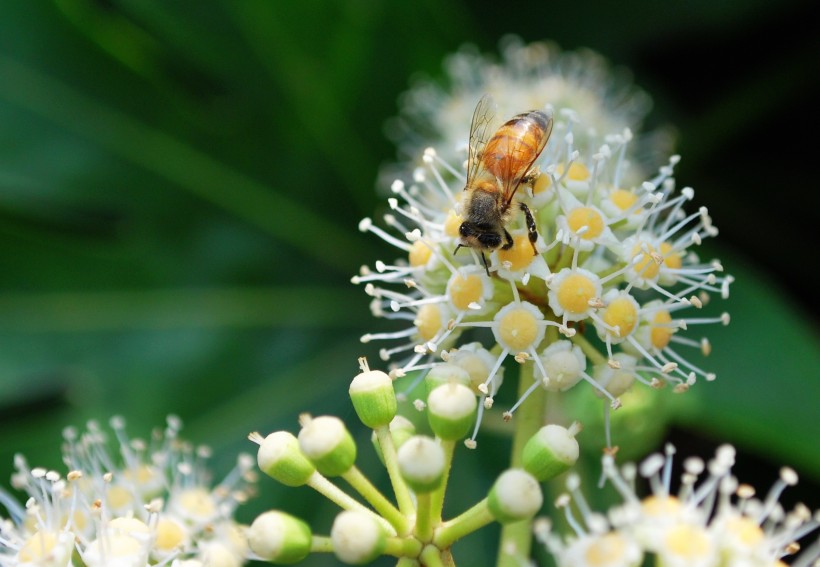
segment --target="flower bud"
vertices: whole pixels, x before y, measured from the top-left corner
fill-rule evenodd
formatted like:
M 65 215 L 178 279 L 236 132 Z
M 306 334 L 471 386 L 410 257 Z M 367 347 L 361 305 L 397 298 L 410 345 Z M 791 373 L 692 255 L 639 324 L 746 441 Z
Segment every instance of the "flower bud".
M 352 437 L 341 420 L 332 416 L 323 416 L 315 418 L 306 418 L 298 437 L 299 445 L 303 453 L 314 465 L 320 473 L 328 477 L 341 475 L 348 471 L 354 464 L 357 452 L 355 443 Z
M 477 404 L 476 396 L 468 386 L 460 383 L 449 383 L 438 386 L 429 394 L 427 402 L 428 406 L 428 419 L 432 430 L 439 438 L 449 441 L 454 441 L 466 437 L 474 423 Z
M 523 450 L 522 460 L 524 469 L 535 477 L 539 482 L 545 482 L 564 472 L 574 465 L 579 456 L 579 446 L 575 436 L 580 428 L 574 423 L 569 429 L 556 425 L 546 425 L 530 438 Z
M 360 360 L 363 371 L 354 378 L 349 388 L 349 394 L 355 410 L 362 423 L 368 427 L 374 429 L 388 425 L 397 413 L 397 401 L 391 378 L 386 373 L 379 371 L 370 371 L 365 360 Z
M 439 487 L 443 479 L 446 463 L 445 453 L 441 446 L 432 438 L 421 436 L 414 436 L 402 445 L 397 455 L 399 469 L 402 476 L 410 488 L 417 493 L 429 493 Z
M 267 561 L 280 564 L 291 564 L 301 561 L 310 553 L 312 541 L 312 534 L 309 525 L 299 519 L 279 511 L 270 511 L 262 514 L 255 519 L 247 531 L 247 537 L 250 547 L 256 555 Z
M 259 467 L 263 472 L 283 484 L 292 487 L 304 485 L 315 471 L 315 467 L 300 450 L 298 440 L 291 433 L 284 431 L 279 431 L 269 435 L 263 439 L 255 439 L 259 444 L 257 459 Z
M 416 429 L 414 424 L 406 418 L 400 415 L 396 415 L 390 423 L 389 427 L 394 446 L 398 449 L 410 438 L 415 435 Z M 375 430 L 371 436 L 371 440 L 378 456 L 383 465 L 384 459 L 382 450 Z
M 427 395 L 429 395 L 434 389 L 443 384 L 450 384 L 455 383 L 470 386 L 471 382 L 469 373 L 464 369 L 453 364 L 444 363 L 437 364 L 430 369 L 424 380 Z
M 500 475 L 491 489 L 488 498 L 488 507 L 492 515 L 498 522 L 503 524 L 531 518 L 538 512 L 543 502 L 542 492 L 538 481 L 527 472 L 521 469 L 508 469 Z
M 351 511 L 344 511 L 337 516 L 331 529 L 330 536 L 334 552 L 337 558 L 345 563 L 354 565 L 368 563 L 381 555 L 386 546 L 386 534 L 380 525 L 370 516 L 361 512 Z

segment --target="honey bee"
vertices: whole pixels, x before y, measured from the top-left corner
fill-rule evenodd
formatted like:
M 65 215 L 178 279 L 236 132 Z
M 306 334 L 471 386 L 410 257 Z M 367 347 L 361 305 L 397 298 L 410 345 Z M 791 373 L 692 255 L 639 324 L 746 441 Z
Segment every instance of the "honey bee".
M 551 134 L 553 123 L 552 115 L 540 110 L 531 110 L 516 115 L 495 130 L 491 127 L 495 114 L 495 106 L 490 95 L 484 95 L 475 107 L 470 128 L 466 183 L 464 189 L 467 193 L 464 203 L 464 220 L 459 228 L 460 242 L 455 249 L 454 254 L 462 247 L 470 247 L 479 250 L 487 275 L 490 272 L 484 252 L 498 249 L 507 250 L 513 246 L 513 240 L 505 227 L 512 215 L 513 200 L 517 190 L 523 184 L 532 183 L 537 175 L 532 166 L 544 148 Z M 529 208 L 518 200 L 517 205 L 524 215 L 533 252 L 537 254 L 535 243 L 538 236 L 535 222 Z

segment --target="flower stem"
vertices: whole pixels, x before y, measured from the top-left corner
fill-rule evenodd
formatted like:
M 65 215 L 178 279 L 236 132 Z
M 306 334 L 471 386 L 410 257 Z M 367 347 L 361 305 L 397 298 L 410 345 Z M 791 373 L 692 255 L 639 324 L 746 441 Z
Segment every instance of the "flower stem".
M 383 518 L 353 498 L 331 482 L 326 478 L 317 472 L 314 472 L 306 484 L 345 510 L 353 510 L 363 512 L 372 516 L 392 534 L 394 533 L 394 528 Z
M 356 491 L 364 497 L 371 506 L 394 527 L 399 535 L 406 535 L 409 531 L 410 527 L 407 517 L 402 514 L 361 472 L 358 468 L 354 466 L 342 476 Z
M 452 464 L 453 455 L 455 448 L 455 441 L 451 441 L 441 440 L 440 443 L 445 455 L 445 464 L 444 475 L 441 486 L 431 494 L 431 507 L 433 527 L 435 528 L 441 523 L 443 510 L 443 506 L 447 485 Z
M 422 563 L 425 567 L 445 567 L 445 564 L 442 559 L 440 550 L 436 547 L 432 545 L 427 545 L 422 552 L 420 556 Z
M 422 553 L 423 544 L 417 539 L 413 537 L 400 538 L 398 537 L 388 537 L 386 543 L 384 554 L 399 557 L 417 557 Z
M 385 426 L 375 429 L 384 459 L 385 465 L 387 469 L 401 513 L 409 517 L 415 513 L 415 509 L 408 488 L 399 472 L 396 449 L 388 426 Z
M 515 415 L 512 455 L 511 456 L 511 468 L 521 467 L 523 450 L 526 443 L 543 425 L 543 416 L 546 398 L 546 391 L 539 387 L 534 390 L 520 407 Z M 521 559 L 529 557 L 532 541 L 532 519 L 502 525 L 498 562 L 498 567 L 516 567 L 521 564 Z M 531 384 L 534 378 L 534 364 L 520 365 L 518 395 L 522 396 Z M 510 555 L 510 550 L 514 550 L 514 554 Z
M 333 553 L 333 548 L 332 541 L 330 537 L 324 536 L 318 536 L 314 535 L 312 538 L 311 553 Z
M 487 503 L 487 499 L 485 498 L 469 509 L 454 519 L 445 522 L 434 530 L 433 540 L 433 544 L 440 549 L 447 548 L 460 538 L 477 530 L 494 521 L 493 517 L 489 510 Z
M 416 524 L 414 530 L 414 535 L 419 540 L 426 543 L 432 539 L 433 527 L 432 519 L 431 496 L 429 493 L 417 494 L 417 505 Z

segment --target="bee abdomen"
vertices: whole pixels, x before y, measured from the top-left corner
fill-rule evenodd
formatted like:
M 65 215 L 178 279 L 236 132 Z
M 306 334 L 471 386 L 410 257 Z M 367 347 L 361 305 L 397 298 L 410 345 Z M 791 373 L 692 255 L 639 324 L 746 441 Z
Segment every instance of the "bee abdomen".
M 521 171 L 529 167 L 542 147 L 542 143 L 548 124 L 548 117 L 543 111 L 533 110 L 515 116 L 501 126 L 485 146 L 482 156 L 482 160 L 486 169 L 492 174 L 500 178 L 510 178 L 524 175 L 527 171 Z

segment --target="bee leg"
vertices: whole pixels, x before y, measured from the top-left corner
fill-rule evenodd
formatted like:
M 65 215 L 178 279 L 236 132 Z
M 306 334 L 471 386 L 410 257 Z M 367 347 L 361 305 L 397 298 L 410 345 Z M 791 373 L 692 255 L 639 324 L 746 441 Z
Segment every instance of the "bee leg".
M 527 205 L 522 202 L 519 203 L 522 212 L 524 213 L 528 230 L 528 237 L 533 249 L 534 255 L 538 254 L 535 244 L 538 238 L 537 227 L 531 212 Z
M 453 255 L 455 255 L 463 245 L 462 244 L 458 244 L 455 249 L 453 253 Z
M 505 242 L 501 247 L 502 250 L 509 250 L 514 245 L 514 241 L 509 233 L 505 228 L 504 230 L 504 238 Z
M 483 265 L 484 265 L 486 273 L 488 277 L 491 277 L 486 257 L 483 251 L 480 252 L 480 253 Z

